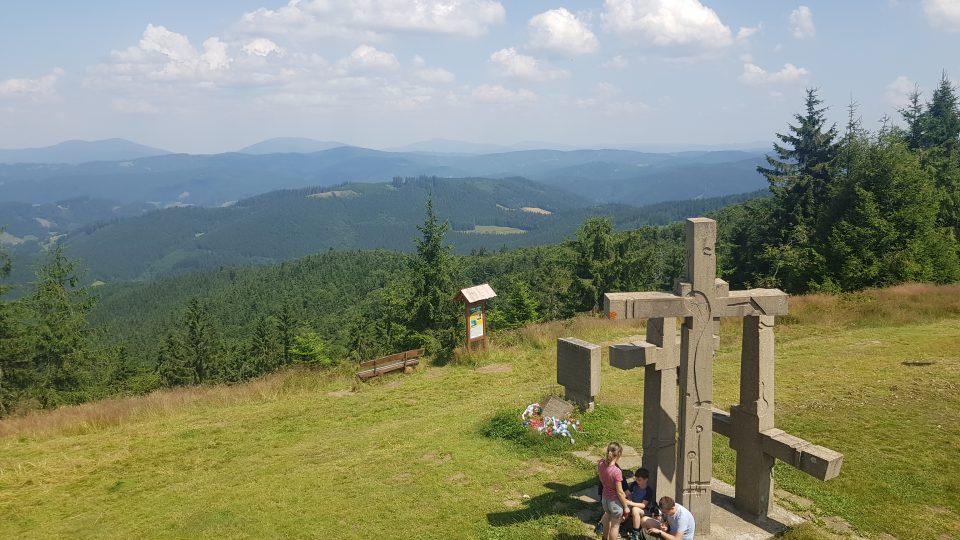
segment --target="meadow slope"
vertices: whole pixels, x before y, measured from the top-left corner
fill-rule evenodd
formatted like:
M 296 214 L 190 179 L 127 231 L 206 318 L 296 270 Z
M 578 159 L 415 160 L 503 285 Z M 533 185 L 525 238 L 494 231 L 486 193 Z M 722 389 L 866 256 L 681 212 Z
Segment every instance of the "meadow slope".
M 177 389 L 0 420 L 0 537 L 163 538 L 205 537 L 428 538 L 578 538 L 588 532 L 576 517 L 588 507 L 567 497 L 570 492 L 593 481 L 591 466 L 576 461 L 562 445 L 527 445 L 483 435 L 494 414 L 517 410 L 555 390 L 555 337 L 571 335 L 603 344 L 643 332 L 641 325 L 582 317 L 570 321 L 537 325 L 497 337 L 489 353 L 462 356 L 453 366 L 421 368 L 411 375 L 392 376 L 369 384 L 355 384 L 346 369 L 333 373 L 292 370 L 233 387 Z M 776 468 L 777 486 L 814 501 L 822 515 L 842 515 L 864 536 L 960 538 L 960 327 L 960 286 L 909 286 L 838 297 L 811 296 L 792 299 L 790 315 L 777 320 L 777 425 L 791 433 L 845 453 L 842 476 L 823 484 L 781 465 Z M 618 372 L 604 365 L 600 412 L 591 419 L 593 430 L 576 448 L 611 436 L 640 448 L 642 372 Z M 726 408 L 738 398 L 739 326 L 732 321 L 723 325 L 715 378 L 717 406 Z M 723 437 L 715 437 L 717 477 L 732 483 L 733 456 Z

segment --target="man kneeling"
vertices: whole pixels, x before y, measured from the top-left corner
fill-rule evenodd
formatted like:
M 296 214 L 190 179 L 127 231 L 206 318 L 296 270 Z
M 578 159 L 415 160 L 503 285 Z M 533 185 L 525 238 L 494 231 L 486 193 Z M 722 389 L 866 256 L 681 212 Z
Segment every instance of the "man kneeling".
M 645 536 L 657 537 L 667 540 L 693 540 L 695 531 L 695 521 L 690 511 L 669 497 L 662 497 L 658 503 L 664 520 L 663 524 L 653 518 L 644 518 L 642 525 L 644 529 Z

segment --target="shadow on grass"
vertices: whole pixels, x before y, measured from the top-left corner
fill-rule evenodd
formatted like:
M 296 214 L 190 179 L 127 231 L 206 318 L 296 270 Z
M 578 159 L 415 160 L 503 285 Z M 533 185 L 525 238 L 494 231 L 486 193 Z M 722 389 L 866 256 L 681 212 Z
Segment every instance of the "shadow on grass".
M 574 517 L 586 523 L 588 519 L 592 519 L 600 514 L 599 505 L 587 503 L 571 497 L 573 494 L 596 485 L 598 480 L 594 477 L 573 485 L 568 485 L 552 482 L 543 485 L 551 491 L 528 500 L 525 507 L 510 511 L 488 513 L 487 518 L 489 525 L 496 527 L 510 526 L 539 519 L 545 516 L 552 515 Z M 574 535 L 562 533 L 555 538 L 569 540 L 594 539 L 589 535 Z

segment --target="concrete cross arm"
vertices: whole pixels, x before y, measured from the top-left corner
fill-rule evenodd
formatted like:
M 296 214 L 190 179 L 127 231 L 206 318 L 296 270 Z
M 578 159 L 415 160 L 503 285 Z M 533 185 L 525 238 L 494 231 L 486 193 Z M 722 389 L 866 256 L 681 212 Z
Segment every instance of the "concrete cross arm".
M 842 464 L 843 455 L 830 449 L 810 443 L 787 433 L 782 430 L 774 428 L 760 432 L 762 450 L 767 454 L 793 466 L 798 469 L 820 480 L 829 480 L 839 475 Z
M 604 298 L 604 310 L 610 320 L 635 319 L 645 319 L 669 317 L 683 317 L 687 315 L 687 309 L 683 297 L 669 293 L 659 292 L 624 292 L 620 293 L 605 293 Z
M 787 315 L 789 295 L 779 289 L 750 289 L 739 291 L 730 291 L 728 295 L 717 299 L 720 304 L 720 316 L 727 317 L 765 316 Z
M 842 465 L 843 455 L 833 450 L 813 444 L 807 441 L 791 435 L 780 429 L 775 428 L 759 431 L 760 443 L 764 453 L 781 461 L 790 464 L 799 470 L 820 480 L 829 480 L 838 476 Z M 733 436 L 734 432 L 729 413 L 713 408 L 713 429 L 716 433 L 729 437 Z
M 670 350 L 666 350 L 650 342 L 642 340 L 629 343 L 610 345 L 609 350 L 609 362 L 612 367 L 624 370 L 628 370 L 641 367 L 653 366 L 658 370 L 670 369 L 679 367 L 679 357 Z
M 609 319 L 613 320 L 634 319 L 646 319 L 668 317 L 687 317 L 690 313 L 687 296 L 661 292 L 622 292 L 620 293 L 605 293 L 604 298 L 604 309 Z M 728 317 L 760 316 L 765 315 L 774 316 L 787 314 L 789 295 L 777 289 L 752 289 L 740 291 L 730 291 L 726 294 L 718 285 L 720 293 L 715 300 L 716 304 L 715 316 Z M 681 293 L 690 290 L 689 284 L 681 283 L 678 287 Z M 725 285 L 720 279 L 717 283 Z

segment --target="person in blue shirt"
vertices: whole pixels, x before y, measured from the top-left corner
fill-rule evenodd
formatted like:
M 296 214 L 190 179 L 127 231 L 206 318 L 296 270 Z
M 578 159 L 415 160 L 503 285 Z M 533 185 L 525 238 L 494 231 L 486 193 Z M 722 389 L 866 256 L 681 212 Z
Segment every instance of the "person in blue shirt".
M 664 496 L 660 499 L 659 504 L 665 523 L 658 529 L 650 529 L 645 532 L 657 536 L 666 540 L 693 540 L 695 532 L 695 522 L 693 517 L 689 510 L 677 503 L 672 498 Z
M 638 503 L 630 507 L 631 528 L 630 532 L 632 540 L 638 540 L 644 517 L 652 515 L 654 506 L 654 493 L 652 488 L 648 485 L 649 481 L 649 471 L 645 468 L 641 467 L 636 470 L 634 482 L 628 498 L 629 502 Z

